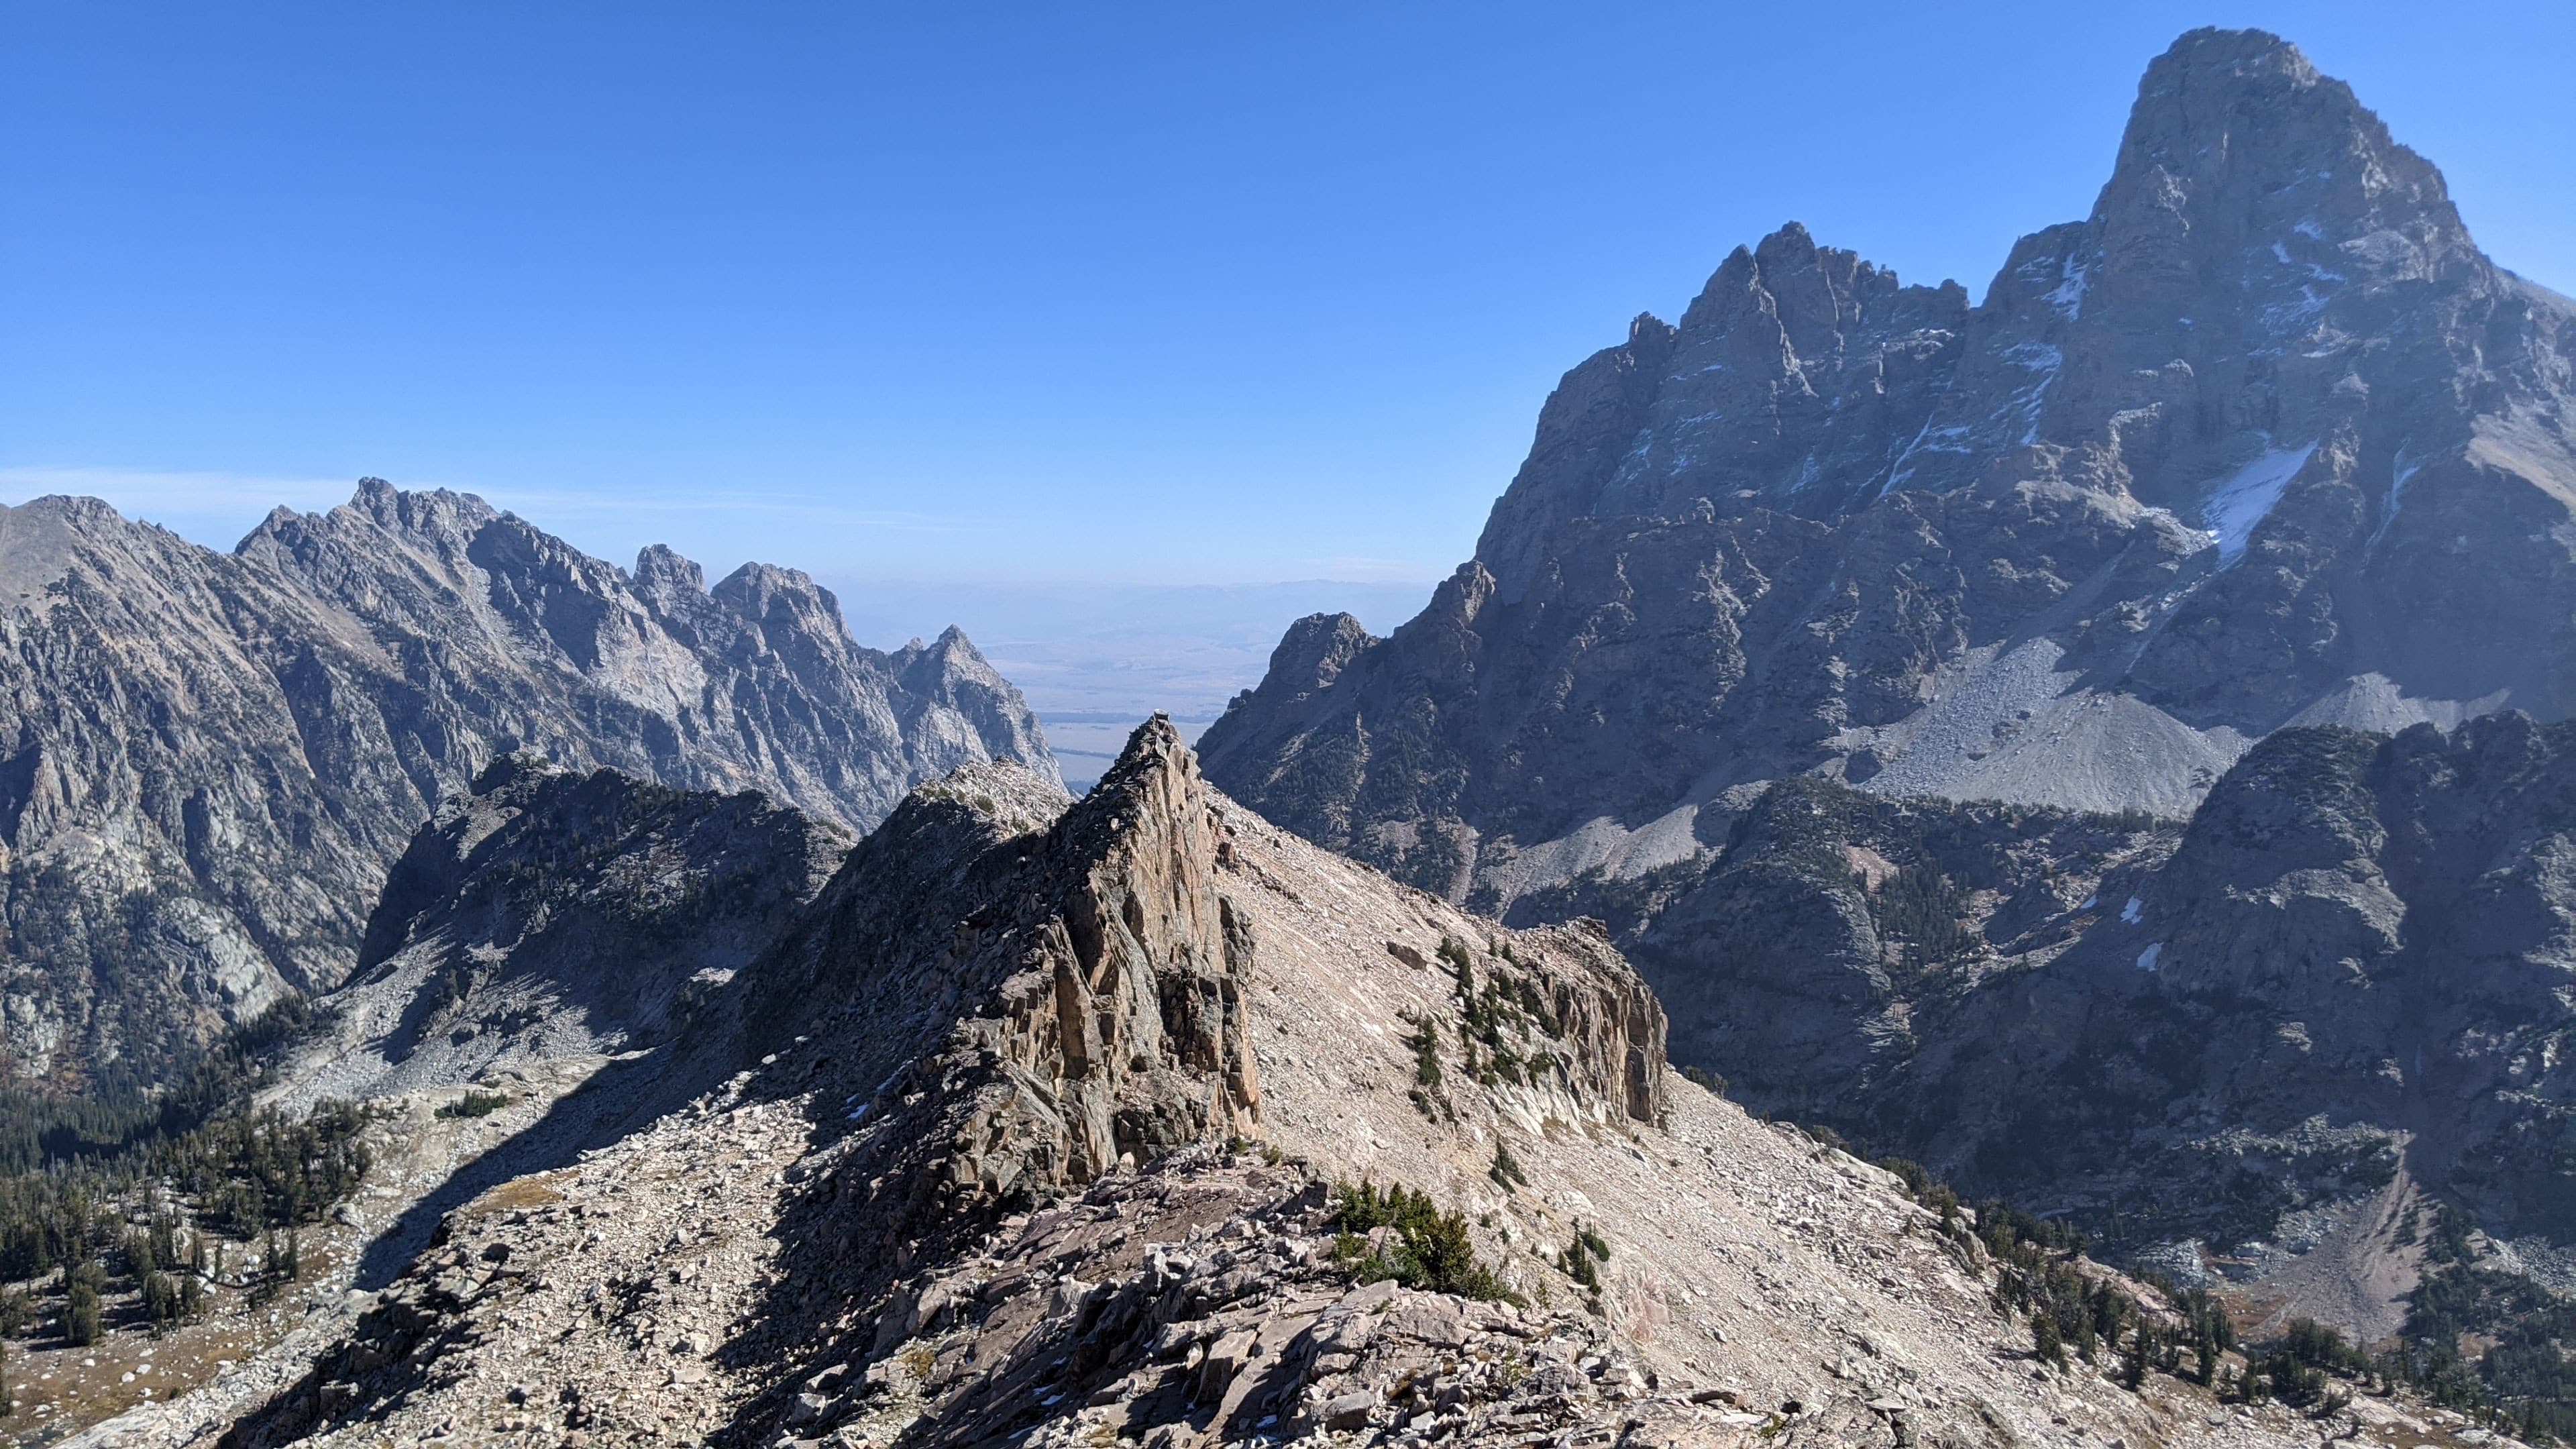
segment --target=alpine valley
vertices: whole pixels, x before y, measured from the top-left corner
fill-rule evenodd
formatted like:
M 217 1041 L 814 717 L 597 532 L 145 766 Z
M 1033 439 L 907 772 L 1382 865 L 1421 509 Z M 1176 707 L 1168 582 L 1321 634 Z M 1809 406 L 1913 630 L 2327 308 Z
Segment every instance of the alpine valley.
M 714 585 L 665 548 L 620 571 L 470 497 L 368 482 L 326 515 L 279 512 L 226 554 L 58 497 L 0 512 L 0 1050 L 0 1432 L 37 1445 L 845 1449 L 1725 1449 L 2567 1444 L 2576 1432 L 2576 1141 L 2576 308 L 2478 252 L 2430 166 L 2278 37 L 2205 30 L 2153 61 L 2093 214 L 2022 240 L 1984 295 L 1912 285 L 1791 225 L 1728 257 L 1676 326 L 1649 317 L 1565 377 L 1471 559 L 1387 639 L 1340 615 L 1303 619 L 1196 750 L 1159 714 L 1073 799 L 1024 700 L 958 632 L 881 654 L 804 574 L 752 564 Z

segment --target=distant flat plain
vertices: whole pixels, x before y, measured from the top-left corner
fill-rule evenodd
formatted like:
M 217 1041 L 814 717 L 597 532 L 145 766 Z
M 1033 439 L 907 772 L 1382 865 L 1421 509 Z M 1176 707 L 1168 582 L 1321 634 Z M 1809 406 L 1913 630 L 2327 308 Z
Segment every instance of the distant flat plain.
M 1085 791 L 1116 756 L 1135 726 L 1156 710 L 1166 711 L 1192 742 L 1237 692 L 1258 683 L 1287 624 L 1309 613 L 1347 611 L 1378 635 L 1418 612 L 1431 593 L 1432 581 L 1386 583 L 1321 580 L 1242 585 L 985 585 L 887 582 L 827 577 L 855 638 L 874 647 L 892 648 L 915 636 L 927 640 L 952 623 L 961 626 L 993 666 L 1020 688 L 1041 719 L 1070 789 Z

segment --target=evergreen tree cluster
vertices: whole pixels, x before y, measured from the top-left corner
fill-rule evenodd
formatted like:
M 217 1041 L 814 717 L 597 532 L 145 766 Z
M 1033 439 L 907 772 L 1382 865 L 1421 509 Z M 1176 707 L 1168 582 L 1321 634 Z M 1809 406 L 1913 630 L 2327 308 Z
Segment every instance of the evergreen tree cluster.
M 2576 1445 L 2576 1367 L 2566 1350 L 2576 1343 L 2576 1302 L 2526 1276 L 2481 1262 L 2473 1241 L 2475 1221 L 2465 1209 L 2442 1204 L 2424 1236 L 2424 1272 L 2396 1346 L 2372 1362 L 2383 1379 L 2409 1385 L 2431 1402 L 2465 1413 L 2485 1426 L 2507 1430 L 2532 1443 Z
M 1578 1225 L 1575 1239 L 1560 1255 L 1560 1266 L 1575 1283 L 1585 1291 L 1594 1310 L 1598 1311 L 1602 1283 L 1596 1262 L 1608 1262 L 1610 1255 L 1608 1245 L 1595 1231 L 1586 1226 Z
M 272 1081 L 277 1052 L 319 1023 L 310 1004 L 293 997 L 254 1021 L 235 1028 L 206 1053 L 185 1082 L 164 1095 L 78 1100 L 16 1090 L 0 1091 L 0 1283 L 22 1285 L 0 1290 L 0 1340 L 54 1329 L 71 1345 L 91 1344 L 123 1315 L 156 1329 L 198 1317 L 212 1282 L 235 1281 L 257 1290 L 301 1275 L 299 1230 L 357 1188 L 370 1163 L 359 1137 L 369 1114 L 349 1104 L 325 1103 L 301 1120 L 247 1106 L 255 1092 Z M 267 1240 L 256 1261 L 227 1249 L 255 1238 Z
M 1462 1073 L 1482 1085 L 1519 1084 L 1558 1069 L 1557 1057 L 1545 1047 L 1532 1045 L 1538 1033 L 1552 1041 L 1562 1039 L 1562 1022 L 1529 974 L 1489 963 L 1481 981 L 1471 949 L 1453 938 L 1444 938 L 1439 953 L 1456 971 L 1455 991 L 1461 1012 L 1459 1035 Z M 1517 966 L 1507 942 L 1495 951 L 1499 960 Z
M 1395 1184 L 1381 1192 L 1365 1179 L 1355 1187 L 1337 1186 L 1332 1196 L 1337 1232 L 1332 1254 L 1361 1284 L 1391 1279 L 1406 1287 L 1486 1300 L 1522 1302 L 1476 1253 L 1463 1212 L 1441 1212 L 1427 1193 Z M 1380 1226 L 1394 1229 L 1391 1240 L 1373 1247 L 1368 1235 Z
M 1562 1039 L 1563 1021 L 1531 975 L 1521 967 L 1508 942 L 1496 943 L 1481 972 L 1475 950 L 1455 937 L 1443 937 L 1436 954 L 1452 970 L 1459 1017 L 1456 1029 L 1459 1074 L 1482 1086 L 1536 1082 L 1551 1072 L 1564 1073 L 1564 1062 L 1538 1038 L 1553 1042 Z M 1418 1019 L 1409 1018 L 1415 1033 L 1406 1039 L 1416 1058 L 1416 1082 L 1409 1095 L 1425 1118 L 1455 1120 L 1455 1114 L 1440 1089 L 1445 1078 L 1439 1017 L 1426 1013 Z

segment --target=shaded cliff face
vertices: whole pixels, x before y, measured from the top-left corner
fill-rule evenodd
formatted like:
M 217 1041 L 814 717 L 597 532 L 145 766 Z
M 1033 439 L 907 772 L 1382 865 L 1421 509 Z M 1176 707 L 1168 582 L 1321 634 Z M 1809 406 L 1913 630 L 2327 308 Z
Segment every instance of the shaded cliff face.
M 151 1078 L 224 1020 L 251 1015 L 284 990 L 327 991 L 350 971 L 378 885 L 423 820 L 498 754 L 532 748 L 572 767 L 609 765 L 674 786 L 763 793 L 855 830 L 875 824 L 913 784 L 977 759 L 1012 758 L 1053 773 L 1033 715 L 959 633 L 889 655 L 853 643 L 830 594 L 795 572 L 751 564 L 708 590 L 695 566 L 663 549 L 647 550 L 630 576 L 466 495 L 403 492 L 369 479 L 350 504 L 316 516 L 278 511 L 229 554 L 212 553 L 90 500 L 47 498 L 0 513 L 0 910 L 7 923 L 0 1044 L 14 1074 L 62 1083 Z
M 2331 1249 L 2334 1266 L 2301 1269 L 2283 1295 L 2373 1335 L 2394 1331 L 2417 1250 L 2393 1225 L 2419 1193 L 2467 1207 L 2497 1239 L 2576 1241 L 2576 1082 L 2568 1078 L 2576 911 L 2576 723 L 2542 724 L 2511 710 L 2442 733 L 2427 724 L 2391 737 L 2320 725 L 2277 731 L 2235 764 L 2188 823 L 2000 805 L 1886 799 L 1820 780 L 1779 781 L 1739 811 L 1718 848 L 1624 880 L 1602 872 L 1521 898 L 1512 920 L 1595 910 L 1671 1009 L 1674 1057 L 1727 1076 L 1749 1106 L 1835 1127 L 1922 1159 L 1964 1187 L 2063 1212 L 2173 1272 L 2227 1271 L 2265 1288 L 2288 1271 L 2284 1246 Z
M 2497 268 L 2470 243 L 2434 169 L 2292 47 L 2258 32 L 2197 31 L 2152 63 L 2093 213 L 2021 240 L 1977 306 L 1958 287 L 1916 288 L 1791 226 L 1726 260 L 1676 326 L 1641 317 L 1627 340 L 1569 372 L 1542 412 L 1530 457 L 1494 509 L 1475 552 L 1418 617 L 1381 641 L 1346 619 L 1311 619 L 1289 631 L 1264 678 L 1201 741 L 1213 779 L 1274 819 L 1440 893 L 1501 899 L 1605 861 L 1646 869 L 1723 836 L 1693 822 L 1731 787 L 1805 772 L 1886 793 L 2183 815 L 2251 741 L 2294 721 L 2390 730 L 2513 706 L 2549 719 L 2575 711 L 2576 451 L 2569 446 L 2576 307 Z
M 847 831 L 749 792 L 726 795 L 671 789 L 610 770 L 567 772 L 525 752 L 500 757 L 424 826 L 389 872 L 350 981 L 321 1000 L 326 1025 L 281 1070 L 287 1104 L 366 1099 L 466 1085 L 531 1063 L 576 1060 L 667 1047 L 683 1033 L 727 1031 L 734 979 L 818 896 L 852 843 Z

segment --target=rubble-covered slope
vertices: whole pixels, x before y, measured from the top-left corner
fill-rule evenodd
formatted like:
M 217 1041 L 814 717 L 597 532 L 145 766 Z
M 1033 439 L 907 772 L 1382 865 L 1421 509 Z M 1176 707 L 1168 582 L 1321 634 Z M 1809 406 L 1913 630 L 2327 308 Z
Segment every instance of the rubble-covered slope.
M 708 588 L 695 564 L 655 547 L 625 573 L 467 495 L 404 492 L 368 479 L 348 505 L 310 516 L 279 510 L 228 554 L 206 550 L 88 499 L 42 498 L 0 514 L 0 1055 L 13 1077 L 63 1087 L 153 1084 L 226 1020 L 244 1020 L 287 991 L 328 991 L 350 972 L 378 886 L 421 822 L 497 755 L 525 747 L 575 767 L 609 766 L 678 787 L 764 793 L 853 830 L 873 826 L 914 785 L 976 760 L 1011 757 L 1048 776 L 1055 768 L 1027 706 L 957 632 L 888 655 L 852 641 L 831 595 L 802 574 L 755 563 Z
M 1726 259 L 1676 325 L 1640 317 L 1625 341 L 1573 369 L 1545 404 L 1526 463 L 1493 508 L 1473 558 L 1387 639 L 1334 615 L 1292 625 L 1267 672 L 1201 739 L 1213 780 L 1271 819 L 1442 894 L 1515 893 L 1598 865 L 1643 870 L 1723 838 L 1698 820 L 1735 785 L 1811 773 L 1883 793 L 2183 815 L 2250 742 L 2291 722 L 2389 730 L 2514 707 L 2547 719 L 2576 712 L 2576 529 L 2576 306 L 2499 268 L 2473 245 L 2435 169 L 2288 43 L 2254 31 L 2186 34 L 2147 68 L 2111 171 L 2088 217 L 2022 238 L 1975 306 L 1959 286 L 1916 287 L 1791 225 Z
M 467 1084 L 530 1063 L 600 1058 L 668 1046 L 689 1032 L 725 1029 L 735 979 L 822 890 L 852 842 L 846 832 L 750 792 L 722 796 L 655 785 L 614 771 L 566 772 L 527 752 L 500 757 L 424 826 L 389 874 L 350 982 L 320 1000 L 323 1029 L 294 1048 L 278 1099 L 299 1107 L 327 1098 L 362 1100 Z
M 2398 1328 L 2421 1246 L 2397 1221 L 2446 1201 L 2553 1266 L 2576 1230 L 2568 1124 L 2576 1104 L 2562 1070 L 2576 898 L 2565 867 L 2576 817 L 2576 727 L 2506 711 L 2443 733 L 2423 724 L 2393 737 L 2322 726 L 2278 731 L 2235 764 L 2188 823 L 1877 796 L 1819 780 L 1779 781 L 1734 814 L 1722 846 L 1626 880 L 1600 873 L 1520 899 L 1509 919 L 1598 911 L 1673 1012 L 1675 1057 L 1728 1078 L 1747 1103 L 1918 1157 L 1962 1186 L 2064 1214 L 2187 1281 L 2227 1277 L 2375 1339 Z
M 1592 924 L 1507 931 L 1284 833 L 1206 787 L 1176 733 L 1158 719 L 1083 802 L 1011 766 L 979 766 L 922 789 L 854 850 L 801 923 L 739 977 L 741 1073 L 619 1141 L 501 1184 L 445 1215 L 436 1239 L 300 1381 L 220 1434 L 227 1444 L 446 1442 L 1253 1443 L 1318 1432 L 1333 1441 L 1524 1443 L 1633 1435 L 1715 1444 L 2311 1443 L 2317 1430 L 2284 1409 L 2228 1410 L 2162 1373 L 2136 1393 L 2085 1367 L 2063 1375 L 2030 1359 L 2028 1329 L 1996 1312 L 1984 1256 L 1886 1174 L 1748 1115 L 1666 1068 L 1662 1008 Z M 1465 1295 L 1376 1283 L 1334 1252 L 1336 1181 L 1420 1189 L 1456 1219 L 1485 1274 Z M 185 1404 L 100 1429 L 91 1443 L 173 1443 L 191 1432 Z

